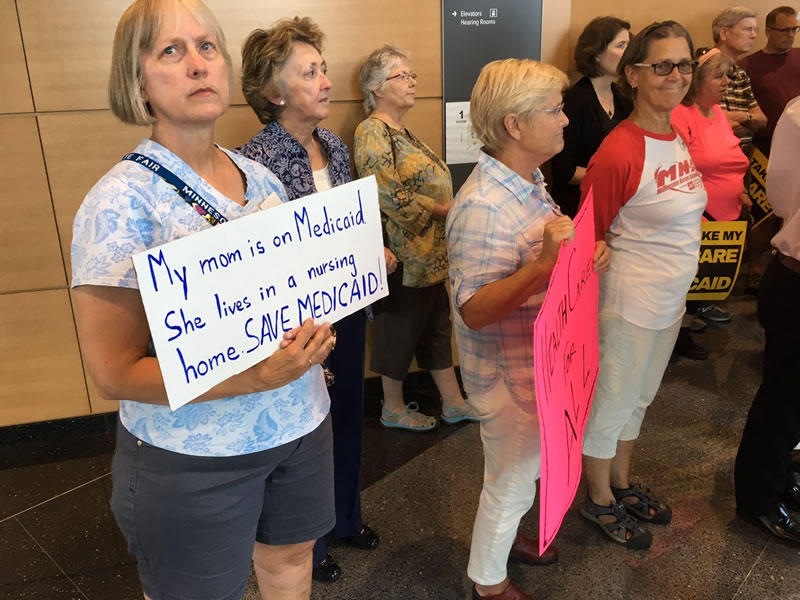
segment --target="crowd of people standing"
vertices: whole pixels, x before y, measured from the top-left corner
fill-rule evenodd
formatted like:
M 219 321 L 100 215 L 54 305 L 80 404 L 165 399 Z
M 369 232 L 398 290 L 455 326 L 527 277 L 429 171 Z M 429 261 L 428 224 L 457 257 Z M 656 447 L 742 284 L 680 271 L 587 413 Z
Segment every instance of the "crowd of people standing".
M 215 125 L 231 101 L 232 63 L 219 22 L 200 0 L 137 0 L 124 12 L 115 34 L 109 90 L 112 112 L 125 123 L 152 126 L 152 134 L 134 149 L 160 167 L 155 172 L 123 159 L 89 191 L 74 220 L 72 259 L 75 316 L 88 371 L 104 396 L 121 400 L 113 476 L 112 510 L 137 564 L 145 598 L 240 598 L 254 567 L 262 598 L 309 598 L 312 579 L 333 583 L 342 572 L 326 547 L 332 538 L 368 552 L 379 546 L 379 535 L 362 520 L 359 475 L 363 432 L 366 323 L 374 317 L 370 367 L 382 377 L 382 425 L 412 432 L 428 431 L 439 421 L 403 399 L 403 382 L 413 359 L 431 374 L 442 397 L 441 422 L 477 421 L 486 463 L 467 567 L 474 599 L 525 600 L 530 597 L 507 577 L 508 560 L 547 566 L 559 558 L 553 545 L 540 555 L 537 543 L 517 531 L 534 500 L 542 459 L 533 375 L 533 328 L 560 248 L 575 236 L 572 218 L 591 190 L 595 205 L 594 271 L 600 274 L 598 382 L 584 437 L 583 466 L 588 492 L 580 501 L 580 515 L 620 547 L 643 550 L 651 546 L 651 525 L 669 525 L 673 511 L 657 493 L 630 478 L 637 440 L 677 341 L 692 327 L 685 297 L 697 270 L 702 221 L 747 218 L 746 153 L 753 143 L 771 155 L 767 186 L 775 211 L 774 253 L 762 279 L 755 269 L 759 318 L 766 331 L 764 378 L 749 414 L 735 465 L 737 512 L 783 540 L 800 544 L 800 489 L 788 456 L 800 439 L 800 407 L 793 385 L 798 363 L 800 276 L 800 183 L 794 157 L 800 142 L 800 58 L 792 43 L 798 28 L 796 10 L 782 6 L 766 15 L 767 47 L 738 64 L 739 55 L 749 51 L 758 24 L 749 8 L 729 8 L 713 21 L 714 48 L 695 49 L 686 28 L 674 21 L 656 22 L 635 33 L 622 18 L 592 19 L 578 39 L 574 60 L 582 77 L 571 87 L 561 70 L 536 60 L 511 58 L 488 63 L 479 74 L 470 99 L 470 123 L 482 146 L 476 166 L 455 196 L 447 164 L 403 123 L 414 104 L 417 78 L 409 52 L 386 44 L 372 52 L 359 71 L 365 117 L 356 130 L 352 155 L 358 177 L 374 175 L 378 185 L 390 295 L 379 307 L 357 312 L 332 325 L 308 320 L 285 334 L 276 353 L 175 411 L 170 410 L 130 257 L 135 253 L 256 212 L 271 194 L 286 203 L 351 181 L 350 149 L 334 132 L 319 126 L 329 116 L 332 83 L 327 74 L 322 31 L 309 17 L 284 20 L 249 34 L 242 51 L 242 93 L 264 127 L 234 152 L 214 144 Z M 726 322 L 723 309 L 703 305 L 690 310 L 708 322 Z M 548 193 L 541 168 L 551 160 L 554 195 Z M 454 330 L 465 397 L 453 366 Z M 653 176 L 681 164 L 681 179 Z M 175 180 L 194 193 L 179 195 Z

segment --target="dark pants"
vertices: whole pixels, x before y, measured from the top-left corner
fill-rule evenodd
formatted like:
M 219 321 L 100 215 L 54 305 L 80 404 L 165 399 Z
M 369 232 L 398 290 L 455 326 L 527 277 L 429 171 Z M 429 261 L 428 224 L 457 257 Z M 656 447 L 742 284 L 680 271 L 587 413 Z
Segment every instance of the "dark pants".
M 786 490 L 794 481 L 790 466 L 790 453 L 800 440 L 800 325 L 800 276 L 773 259 L 766 271 L 760 285 L 758 300 L 758 315 L 765 332 L 766 340 L 762 381 L 749 412 L 736 458 L 734 478 L 737 507 L 740 512 L 755 516 L 765 515 L 771 512 Z
M 327 364 L 335 376 L 335 383 L 328 388 L 331 399 L 330 414 L 332 418 L 336 525 L 330 533 L 337 538 L 354 535 L 362 528 L 360 493 L 360 468 L 362 449 L 364 402 L 364 373 L 366 317 L 362 309 L 335 324 L 337 335 L 337 346 L 328 358 Z M 327 547 L 324 538 L 319 538 L 314 547 L 313 565 L 318 566 L 327 556 Z

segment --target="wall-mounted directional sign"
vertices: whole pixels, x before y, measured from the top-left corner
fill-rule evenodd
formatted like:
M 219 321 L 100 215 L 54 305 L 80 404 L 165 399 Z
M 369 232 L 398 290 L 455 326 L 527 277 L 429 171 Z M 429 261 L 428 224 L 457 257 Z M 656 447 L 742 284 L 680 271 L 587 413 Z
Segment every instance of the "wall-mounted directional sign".
M 445 159 L 452 172 L 455 191 L 459 188 L 471 171 L 476 161 L 479 144 L 470 130 L 469 101 L 473 86 L 482 67 L 489 61 L 511 57 L 539 59 L 541 54 L 542 0 L 442 0 L 444 137 Z

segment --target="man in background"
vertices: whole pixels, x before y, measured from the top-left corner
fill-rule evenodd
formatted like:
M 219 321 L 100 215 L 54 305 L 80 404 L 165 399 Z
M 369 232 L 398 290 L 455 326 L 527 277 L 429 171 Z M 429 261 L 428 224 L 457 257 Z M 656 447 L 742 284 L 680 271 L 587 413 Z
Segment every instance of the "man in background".
M 741 67 L 735 65 L 730 74 L 728 88 L 720 103 L 736 134 L 741 140 L 747 154 L 747 147 L 752 141 L 754 132 L 765 126 L 767 120 L 753 93 L 749 76 Z M 717 48 L 735 61 L 741 56 L 751 51 L 758 30 L 755 11 L 747 7 L 731 7 L 720 13 L 712 22 L 712 35 Z
M 777 121 L 789 100 L 800 95 L 800 48 L 792 48 L 798 28 L 797 10 L 789 6 L 781 6 L 769 12 L 765 20 L 765 32 L 767 40 L 764 48 L 745 58 L 740 62 L 750 79 L 754 96 L 767 118 L 767 126 L 755 134 L 756 144 L 765 154 L 769 155 L 769 146 Z
M 767 120 L 754 95 L 749 76 L 736 62 L 737 58 L 751 51 L 758 31 L 755 11 L 748 7 L 736 6 L 723 10 L 712 22 L 712 34 L 716 47 L 734 61 L 734 66 L 728 75 L 729 83 L 726 92 L 720 101 L 720 105 L 739 139 L 742 149 L 747 157 L 751 156 L 754 134 L 766 126 Z M 746 278 L 745 290 L 749 295 L 757 296 L 762 272 L 762 256 L 769 246 L 769 240 L 774 230 L 769 230 L 763 226 L 759 228 L 748 229 L 748 241 L 747 260 L 749 268 Z

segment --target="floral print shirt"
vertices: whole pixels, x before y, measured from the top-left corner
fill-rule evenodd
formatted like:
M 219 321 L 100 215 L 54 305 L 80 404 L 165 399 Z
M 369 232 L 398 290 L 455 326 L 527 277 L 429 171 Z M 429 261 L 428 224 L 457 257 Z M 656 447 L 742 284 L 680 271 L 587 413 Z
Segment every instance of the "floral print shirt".
M 292 136 L 276 121 L 270 121 L 264 129 L 246 143 L 235 150 L 268 168 L 283 183 L 290 201 L 316 192 L 308 153 L 296 139 Z M 322 146 L 328 159 L 328 168 L 332 187 L 351 181 L 349 154 L 346 144 L 331 131 L 323 128 L 316 128 L 313 133 Z
M 452 182 L 449 168 L 426 145 L 407 130 L 396 130 L 377 118 L 369 117 L 356 128 L 354 143 L 355 164 L 359 177 L 376 175 L 386 244 L 403 266 L 403 285 L 409 287 L 428 287 L 445 281 L 448 276 L 447 251 L 444 220 L 433 218 L 432 210 L 437 205 L 445 205 L 453 200 Z

